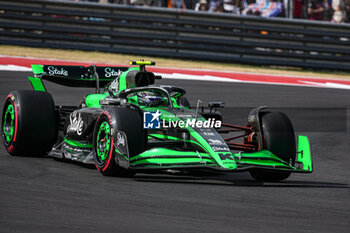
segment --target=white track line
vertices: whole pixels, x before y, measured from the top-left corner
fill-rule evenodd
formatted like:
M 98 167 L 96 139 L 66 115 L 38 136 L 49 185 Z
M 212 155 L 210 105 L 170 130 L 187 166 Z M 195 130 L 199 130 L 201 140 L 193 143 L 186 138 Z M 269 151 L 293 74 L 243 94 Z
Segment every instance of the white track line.
M 21 71 L 25 72 L 23 71 L 27 72 L 32 70 L 32 69 L 27 67 L 14 65 L 0 65 L 0 70 L 3 71 Z
M 323 83 L 307 81 L 299 80 L 300 84 L 277 83 L 249 81 L 240 80 L 213 76 L 207 75 L 191 75 L 176 73 L 171 74 L 155 73 L 157 75 L 161 75 L 165 79 L 188 80 L 206 81 L 223 82 L 245 83 L 254 84 L 276 85 L 291 86 L 314 87 L 322 88 L 326 88 L 343 89 L 350 90 L 350 85 L 334 83 L 330 82 Z M 0 71 L 15 71 L 30 72 L 31 68 L 26 67 L 22 66 L 12 65 L 0 65 Z

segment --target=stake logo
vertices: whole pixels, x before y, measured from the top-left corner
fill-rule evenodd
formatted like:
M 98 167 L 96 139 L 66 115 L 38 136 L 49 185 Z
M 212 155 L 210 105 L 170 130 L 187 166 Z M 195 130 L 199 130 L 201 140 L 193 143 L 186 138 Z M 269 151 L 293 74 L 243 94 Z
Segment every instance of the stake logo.
M 105 77 L 107 78 L 111 77 L 115 77 L 119 76 L 122 72 L 121 70 L 116 71 L 112 68 L 108 67 L 106 68 L 105 69 Z
M 143 120 L 144 129 L 160 129 L 161 124 L 160 122 L 160 118 L 161 114 L 158 109 L 156 112 L 144 112 L 143 116 L 144 122 Z
M 48 69 L 48 73 L 51 75 L 57 75 L 68 76 L 68 71 L 63 68 L 59 69 L 57 69 L 57 68 L 53 66 L 50 66 L 46 69 Z
M 74 131 L 79 135 L 81 135 L 83 130 L 83 125 L 84 123 L 81 116 L 81 113 L 79 113 L 73 112 L 70 116 L 70 125 L 69 125 L 67 130 L 70 131 Z

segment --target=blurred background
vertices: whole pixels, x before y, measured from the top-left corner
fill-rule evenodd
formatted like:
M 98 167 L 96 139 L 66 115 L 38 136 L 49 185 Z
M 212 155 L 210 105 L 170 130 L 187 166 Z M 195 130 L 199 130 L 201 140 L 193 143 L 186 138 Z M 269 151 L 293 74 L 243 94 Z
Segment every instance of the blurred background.
M 289 67 L 300 69 L 326 70 L 346 72 L 350 71 L 350 27 L 349 20 L 350 0 L 88 0 L 35 0 L 31 1 L 19 0 L 0 0 L 0 46 L 19 46 L 56 49 L 94 51 L 109 53 L 198 61 L 217 62 L 225 64 L 245 64 L 243 65 Z M 22 53 L 6 55 L 24 56 Z M 14 49 L 2 47 L 2 51 Z M 34 51 L 31 56 L 37 56 Z M 83 60 L 88 58 L 78 58 Z
M 277 17 L 296 18 L 325 21 L 337 23 L 350 22 L 350 0 L 72 0 L 75 1 L 84 1 L 115 4 L 119 4 L 139 6 L 156 7 L 178 8 L 199 11 L 204 11 L 240 15 L 256 15 L 264 17 Z

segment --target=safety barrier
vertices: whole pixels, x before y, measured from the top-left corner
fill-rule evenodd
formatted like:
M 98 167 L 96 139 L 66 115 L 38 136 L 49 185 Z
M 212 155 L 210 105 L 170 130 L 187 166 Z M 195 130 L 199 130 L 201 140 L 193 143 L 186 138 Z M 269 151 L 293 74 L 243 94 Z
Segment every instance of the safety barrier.
M 49 1 L 37 0 L 28 1 L 20 0 L 13 1 L 0 0 L 0 44 L 19 45 L 39 47 L 86 50 L 93 50 L 106 52 L 198 60 L 205 60 L 229 63 L 238 63 L 260 65 L 290 66 L 350 71 L 350 25 L 308 21 L 257 17 L 253 16 L 237 16 L 233 15 L 161 8 L 132 7 L 122 5 L 53 0 Z

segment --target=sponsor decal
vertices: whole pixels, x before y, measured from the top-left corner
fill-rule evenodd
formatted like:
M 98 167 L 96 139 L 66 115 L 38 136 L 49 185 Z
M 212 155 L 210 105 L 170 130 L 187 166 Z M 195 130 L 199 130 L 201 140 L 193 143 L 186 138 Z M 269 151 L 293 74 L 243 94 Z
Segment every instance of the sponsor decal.
M 202 128 L 198 130 L 201 132 L 212 132 L 212 130 L 210 129 Z
M 203 135 L 206 136 L 214 136 L 216 135 L 212 132 L 203 132 Z
M 57 75 L 68 76 L 68 71 L 62 68 L 61 69 L 57 69 L 57 68 L 53 66 L 50 66 L 46 69 L 48 69 L 48 73 L 51 75 Z
M 70 124 L 67 129 L 67 131 L 74 131 L 79 135 L 81 135 L 83 130 L 83 125 L 84 123 L 81 116 L 81 113 L 79 113 L 73 112 L 70 116 Z
M 117 149 L 121 154 L 129 156 L 128 155 L 127 138 L 124 132 L 120 131 L 118 133 L 117 131 L 116 138 L 116 147 Z
M 125 146 L 125 139 L 123 135 L 119 132 L 118 131 L 117 138 L 117 146 L 121 145 L 124 146 Z
M 108 67 L 104 69 L 105 73 L 105 76 L 106 78 L 115 77 L 119 76 L 122 72 L 121 70 L 116 71 L 112 68 Z
M 230 149 L 228 147 L 224 146 L 213 146 L 212 148 L 215 152 L 224 151 L 230 151 Z
M 209 146 L 210 145 L 225 145 L 227 144 L 222 141 L 218 139 L 208 139 Z
M 228 160 L 226 159 L 230 160 L 234 160 L 234 158 L 233 158 L 231 153 L 225 153 L 227 154 L 221 153 L 218 154 L 221 160 Z
M 161 114 L 158 109 L 156 112 L 144 112 L 143 116 L 144 120 L 143 125 L 144 125 L 144 129 L 159 129 L 161 124 L 160 123 L 160 118 Z

